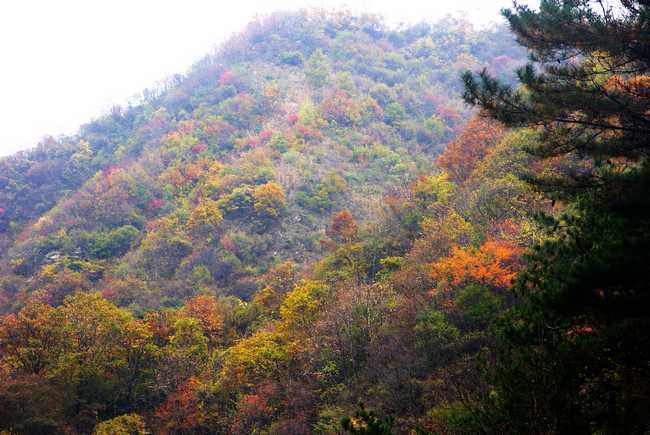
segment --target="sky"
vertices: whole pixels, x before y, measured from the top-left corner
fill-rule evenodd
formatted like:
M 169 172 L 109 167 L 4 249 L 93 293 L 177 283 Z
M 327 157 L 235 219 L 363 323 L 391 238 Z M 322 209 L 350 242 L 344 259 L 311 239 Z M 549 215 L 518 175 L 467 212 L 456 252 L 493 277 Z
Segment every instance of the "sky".
M 2 0 L 0 4 L 0 157 L 34 146 L 46 135 L 74 134 L 80 125 L 100 116 L 115 104 L 123 104 L 144 89 L 174 74 L 186 72 L 193 63 L 256 17 L 280 10 L 295 10 L 307 8 L 331 8 L 380 14 L 391 24 L 433 21 L 448 14 L 461 14 L 480 25 L 501 21 L 499 10 L 512 4 L 511 0 L 260 0 L 172 0 Z

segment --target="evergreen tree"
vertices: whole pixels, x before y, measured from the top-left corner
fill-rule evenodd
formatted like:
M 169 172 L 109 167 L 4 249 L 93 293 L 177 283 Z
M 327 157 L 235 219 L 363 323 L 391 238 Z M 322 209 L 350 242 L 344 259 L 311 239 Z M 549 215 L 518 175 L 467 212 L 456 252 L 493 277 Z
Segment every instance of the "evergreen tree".
M 530 433 L 642 433 L 650 428 L 650 109 L 650 2 L 643 0 L 622 0 L 615 2 L 587 0 L 542 0 L 538 10 L 518 5 L 503 12 L 520 43 L 530 50 L 531 63 L 518 72 L 521 86 L 514 88 L 501 84 L 484 71 L 477 75 L 465 73 L 465 101 L 483 109 L 484 113 L 511 127 L 530 127 L 540 132 L 541 142 L 529 151 L 552 169 L 528 178 L 560 206 L 563 212 L 542 219 L 548 233 L 546 241 L 534 248 L 515 287 L 522 300 L 500 323 L 501 348 L 493 371 L 495 390 L 489 397 L 497 406 L 490 424 L 512 431 Z

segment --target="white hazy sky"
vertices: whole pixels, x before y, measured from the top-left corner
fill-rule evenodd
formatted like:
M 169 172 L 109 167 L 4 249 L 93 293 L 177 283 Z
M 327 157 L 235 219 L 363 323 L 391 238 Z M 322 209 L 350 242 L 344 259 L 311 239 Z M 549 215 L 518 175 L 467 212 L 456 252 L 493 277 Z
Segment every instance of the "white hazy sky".
M 278 10 L 294 10 L 304 8 L 345 8 L 355 12 L 380 13 L 390 23 L 430 21 L 448 14 L 462 14 L 479 24 L 500 20 L 499 9 L 512 4 L 511 0 L 260 0 L 110 0 L 0 0 L 0 156 L 33 146 L 45 135 L 73 134 L 81 124 L 99 116 L 114 104 L 123 104 L 131 97 L 152 84 L 173 74 L 186 72 L 191 65 L 229 35 L 240 30 L 257 15 L 263 15 Z

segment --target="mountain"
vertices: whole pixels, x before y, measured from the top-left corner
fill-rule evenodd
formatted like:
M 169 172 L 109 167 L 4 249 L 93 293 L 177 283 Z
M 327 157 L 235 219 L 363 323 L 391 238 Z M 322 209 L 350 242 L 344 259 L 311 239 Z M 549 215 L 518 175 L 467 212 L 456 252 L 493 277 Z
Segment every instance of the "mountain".
M 255 22 L 185 73 L 143 93 L 139 103 L 112 111 L 81 128 L 76 136 L 44 140 L 35 148 L 0 160 L 0 308 L 5 314 L 1 329 L 0 429 L 20 433 L 106 433 L 121 424 L 135 434 L 146 426 L 159 433 L 337 433 L 340 418 L 353 413 L 358 399 L 397 419 L 404 432 L 419 427 L 437 431 L 444 415 L 460 408 L 454 389 L 481 387 L 473 362 L 492 339 L 486 332 L 496 313 L 512 302 L 505 292 L 520 266 L 522 248 L 537 237 L 527 216 L 538 198 L 513 173 L 530 171 L 531 163 L 519 146 L 535 140 L 532 131 L 507 132 L 500 124 L 480 117 L 462 101 L 462 71 L 485 69 L 509 83 L 526 56 L 505 27 L 475 29 L 467 22 L 453 18 L 394 29 L 377 17 L 338 12 L 278 13 Z M 461 282 L 475 282 L 450 300 L 448 289 Z
M 143 91 L 143 102 L 135 107 L 113 109 L 111 113 L 81 128 L 78 136 L 45 140 L 34 149 L 0 161 L 0 225 L 5 273 L 34 280 L 18 287 L 28 293 L 40 285 L 38 277 L 45 265 L 67 268 L 72 264 L 87 288 L 105 288 L 106 281 L 120 277 L 149 282 L 155 289 L 152 299 L 139 294 L 130 302 L 146 308 L 177 304 L 203 285 L 249 300 L 255 289 L 252 279 L 279 259 L 304 263 L 323 254 L 319 243 L 330 216 L 345 207 L 364 222 L 376 215 L 383 196 L 434 170 L 434 159 L 467 121 L 470 112 L 461 102 L 460 72 L 487 67 L 500 74 L 509 74 L 522 58 L 522 52 L 503 29 L 474 31 L 469 24 L 450 19 L 431 25 L 424 24 L 400 30 L 391 30 L 375 17 L 357 17 L 341 13 L 307 14 L 279 14 L 254 23 L 210 56 L 197 63 L 187 75 L 174 77 L 160 89 Z M 212 222 L 199 222 L 207 228 L 187 229 L 203 213 L 213 213 Z M 5 289 L 4 299 L 10 305 L 26 295 Z M 60 302 L 69 290 L 62 289 L 53 298 Z

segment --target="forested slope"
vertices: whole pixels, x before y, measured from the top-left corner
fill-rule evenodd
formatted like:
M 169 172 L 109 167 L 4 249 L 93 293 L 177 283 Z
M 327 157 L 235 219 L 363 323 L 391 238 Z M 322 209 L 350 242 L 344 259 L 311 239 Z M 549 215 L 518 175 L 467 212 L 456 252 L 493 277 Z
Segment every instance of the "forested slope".
M 344 433 L 616 433 L 619 420 L 631 431 L 647 430 L 647 316 L 641 308 L 647 304 L 647 206 L 647 51 L 647 8 L 634 1 L 621 2 L 626 12 L 594 12 L 589 1 L 545 1 L 539 14 L 521 6 L 505 14 L 520 44 L 531 52 L 533 65 L 523 68 L 526 52 L 505 28 L 474 29 L 468 22 L 452 19 L 393 30 L 374 17 L 335 12 L 280 13 L 253 23 L 190 70 L 143 94 L 140 101 L 84 125 L 76 136 L 44 140 L 37 148 L 0 160 L 0 428 L 11 433 L 260 433 L 271 434 Z
M 2 290 L 7 309 L 50 280 L 50 298 L 58 303 L 77 286 L 85 289 L 110 287 L 118 304 L 149 308 L 175 304 L 207 287 L 248 299 L 257 288 L 252 278 L 266 271 L 277 258 L 301 263 L 322 256 L 321 241 L 329 215 L 346 207 L 360 220 L 372 220 L 384 195 L 433 170 L 433 158 L 464 124 L 470 111 L 461 103 L 459 73 L 468 68 L 488 67 L 506 75 L 522 58 L 522 52 L 503 29 L 476 31 L 467 23 L 451 20 L 399 30 L 388 29 L 376 18 L 333 13 L 279 14 L 254 24 L 196 65 L 186 76 L 176 76 L 156 89 L 144 91 L 142 105 L 113 109 L 111 113 L 81 128 L 79 136 L 45 140 L 35 149 L 1 160 L 0 220 L 5 274 L 12 277 Z M 122 295 L 118 287 L 126 279 L 143 290 Z

